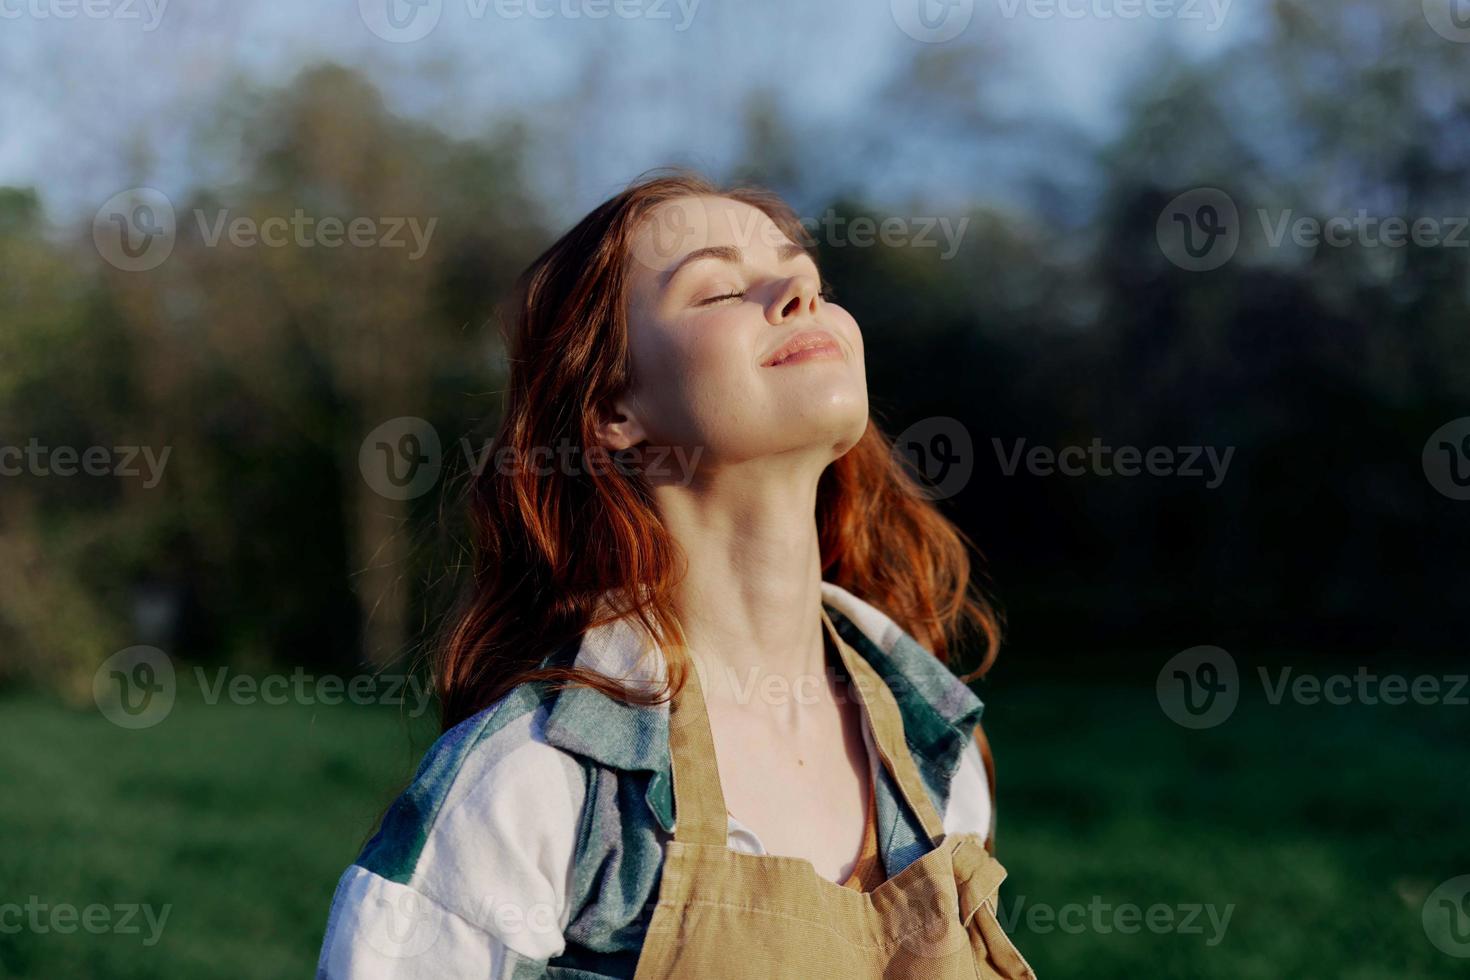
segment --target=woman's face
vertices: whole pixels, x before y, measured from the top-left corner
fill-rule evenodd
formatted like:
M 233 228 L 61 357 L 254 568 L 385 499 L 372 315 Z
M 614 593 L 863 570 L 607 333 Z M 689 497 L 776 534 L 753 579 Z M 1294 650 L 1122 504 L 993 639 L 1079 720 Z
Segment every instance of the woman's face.
M 816 263 L 758 208 L 722 197 L 687 197 L 663 203 L 643 224 L 632 247 L 628 309 L 632 380 L 629 390 L 614 406 L 627 423 L 613 426 L 612 440 L 699 451 L 701 465 L 729 463 L 780 454 L 795 463 L 816 459 L 822 467 L 848 450 L 865 432 L 868 410 L 862 338 L 856 322 L 843 308 L 823 298 Z

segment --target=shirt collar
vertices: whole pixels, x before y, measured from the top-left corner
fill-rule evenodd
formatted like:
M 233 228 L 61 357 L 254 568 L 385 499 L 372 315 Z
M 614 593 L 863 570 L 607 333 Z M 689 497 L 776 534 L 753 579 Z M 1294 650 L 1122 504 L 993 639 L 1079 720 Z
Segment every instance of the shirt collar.
M 823 581 L 822 602 L 842 638 L 872 665 L 894 692 L 910 749 L 938 772 L 951 777 L 984 707 L 974 693 L 930 652 L 881 611 L 837 585 Z M 591 687 L 569 687 L 556 694 L 543 730 L 548 744 L 615 769 L 653 773 L 645 798 L 656 819 L 667 832 L 673 823 L 668 744 L 669 704 L 630 705 Z M 629 616 L 586 631 L 578 642 L 572 664 L 641 688 L 655 689 L 662 684 L 665 664 L 644 631 Z

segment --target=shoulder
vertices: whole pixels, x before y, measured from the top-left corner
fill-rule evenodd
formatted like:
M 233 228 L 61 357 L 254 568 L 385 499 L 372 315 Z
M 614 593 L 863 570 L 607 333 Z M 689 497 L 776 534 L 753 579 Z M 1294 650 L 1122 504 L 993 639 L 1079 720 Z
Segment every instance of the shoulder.
M 562 951 L 568 914 L 567 896 L 586 791 L 586 770 L 577 757 L 547 742 L 545 729 L 549 706 L 530 685 L 522 685 L 495 704 L 444 733 L 426 753 L 409 787 L 389 807 L 376 834 L 341 878 L 332 906 L 322 958 L 325 975 L 380 976 L 419 975 L 429 964 L 440 975 L 508 976 L 518 960 L 543 960 Z M 401 974 L 385 968 L 408 962 L 415 964 Z
M 984 705 L 964 681 L 943 662 L 880 609 L 836 585 L 823 582 L 823 601 L 829 610 L 835 610 L 834 623 L 847 642 L 866 658 L 891 690 L 903 715 L 906 735 L 912 747 L 927 756 L 940 757 L 951 772 L 982 714 Z
M 937 810 L 943 814 L 947 831 L 973 831 L 988 836 L 993 811 L 992 790 L 987 767 L 978 742 L 983 704 L 966 683 L 943 662 L 878 607 L 832 583 L 823 582 L 823 598 L 842 637 L 870 663 L 893 694 L 903 721 L 905 739 Z

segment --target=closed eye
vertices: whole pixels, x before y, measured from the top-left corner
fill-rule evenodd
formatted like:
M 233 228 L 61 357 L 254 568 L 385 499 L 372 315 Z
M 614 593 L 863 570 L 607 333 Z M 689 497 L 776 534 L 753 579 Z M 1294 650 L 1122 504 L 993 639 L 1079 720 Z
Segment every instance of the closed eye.
M 743 298 L 746 293 L 743 291 L 736 291 L 710 297 L 700 301 L 696 305 L 702 306 L 709 305 L 726 300 L 732 299 Z

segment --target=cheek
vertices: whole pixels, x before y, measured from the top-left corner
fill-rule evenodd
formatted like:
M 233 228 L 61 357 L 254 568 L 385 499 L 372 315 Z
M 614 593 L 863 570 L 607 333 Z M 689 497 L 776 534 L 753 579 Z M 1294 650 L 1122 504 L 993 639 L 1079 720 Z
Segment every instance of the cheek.
M 838 308 L 833 312 L 837 319 L 838 327 L 842 330 L 844 336 L 849 342 L 854 353 L 860 362 L 864 355 L 864 345 L 861 331 L 855 319 L 844 309 Z
M 743 407 L 751 405 L 751 361 L 754 355 L 735 324 L 706 320 L 697 325 L 648 325 L 647 331 L 635 332 L 633 350 L 635 372 L 639 373 L 639 401 L 649 416 L 644 423 L 653 431 L 660 431 L 679 442 L 707 437 L 728 421 L 737 422 Z

